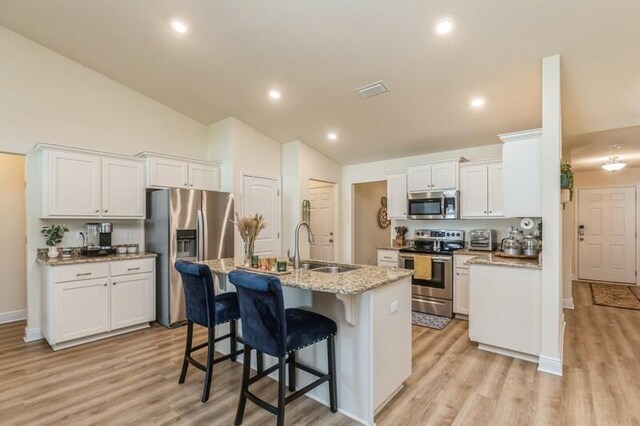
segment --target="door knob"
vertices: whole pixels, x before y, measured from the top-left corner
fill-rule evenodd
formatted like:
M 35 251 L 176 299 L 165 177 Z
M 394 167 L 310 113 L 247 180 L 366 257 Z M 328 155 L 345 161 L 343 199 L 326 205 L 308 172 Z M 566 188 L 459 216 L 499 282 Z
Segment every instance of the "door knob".
M 329 243 L 333 243 L 334 240 L 333 239 L 329 239 Z

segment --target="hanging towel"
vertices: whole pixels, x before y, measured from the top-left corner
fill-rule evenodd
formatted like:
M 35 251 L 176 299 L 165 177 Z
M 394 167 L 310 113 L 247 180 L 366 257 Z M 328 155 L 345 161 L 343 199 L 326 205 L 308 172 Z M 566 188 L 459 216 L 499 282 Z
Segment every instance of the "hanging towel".
M 414 278 L 422 280 L 432 280 L 432 261 L 431 256 L 414 255 Z

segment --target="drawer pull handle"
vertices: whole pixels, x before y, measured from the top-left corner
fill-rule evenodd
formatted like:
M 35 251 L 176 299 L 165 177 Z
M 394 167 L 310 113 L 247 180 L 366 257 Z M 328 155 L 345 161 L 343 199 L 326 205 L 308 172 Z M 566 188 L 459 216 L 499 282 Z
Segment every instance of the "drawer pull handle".
M 389 256 L 383 256 L 384 259 L 388 259 L 390 260 L 393 258 Z
M 85 273 L 78 273 L 75 275 L 79 277 L 82 276 L 87 276 L 92 274 L 92 272 L 89 272 Z
M 106 283 L 102 286 L 106 287 L 108 284 Z
M 114 287 L 117 283 L 118 282 L 113 282 L 112 284 Z
M 132 268 L 128 268 L 128 271 L 131 271 L 140 270 L 140 267 L 136 267 Z

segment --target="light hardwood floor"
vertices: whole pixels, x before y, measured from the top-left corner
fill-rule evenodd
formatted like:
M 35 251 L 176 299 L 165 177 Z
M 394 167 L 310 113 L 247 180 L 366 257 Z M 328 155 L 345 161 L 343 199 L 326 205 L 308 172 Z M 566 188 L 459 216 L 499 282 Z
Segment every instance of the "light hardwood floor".
M 454 424 L 485 425 L 591 425 L 640 425 L 640 311 L 593 306 L 588 286 L 575 282 L 574 288 L 575 311 L 565 311 L 566 321 L 564 375 L 562 379 L 535 371 L 537 365 L 477 350 L 467 337 L 467 322 L 455 320 L 442 331 L 418 327 L 413 328 L 413 373 L 405 387 L 376 418 L 377 425 L 429 425 Z M 24 323 L 0 325 L 0 424 L 201 424 L 228 425 L 233 424 L 241 370 L 239 364 L 223 363 L 216 366 L 211 400 L 205 404 L 199 402 L 203 376 L 199 371 L 191 370 L 185 385 L 177 385 L 185 329 L 167 330 L 160 326 L 54 353 L 44 342 L 25 344 L 22 340 Z M 340 414 L 331 414 L 326 408 L 304 397 L 288 407 L 287 424 L 351 425 L 355 423 Z M 273 416 L 248 403 L 244 425 L 275 424 Z M 275 382 L 267 380 L 257 385 L 259 395 L 276 400 Z

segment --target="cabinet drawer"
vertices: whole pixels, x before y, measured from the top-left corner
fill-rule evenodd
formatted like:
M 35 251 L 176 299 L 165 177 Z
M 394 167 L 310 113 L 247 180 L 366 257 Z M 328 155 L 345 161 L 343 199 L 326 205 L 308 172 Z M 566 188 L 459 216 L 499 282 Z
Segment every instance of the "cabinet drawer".
M 379 260 L 378 261 L 377 266 L 386 267 L 393 267 L 397 268 L 398 267 L 398 263 L 397 261 Z
M 378 262 L 383 261 L 389 262 L 393 262 L 397 263 L 399 258 L 398 255 L 398 251 L 394 250 L 378 250 Z
M 89 263 L 74 265 L 54 267 L 55 279 L 56 283 L 91 279 L 104 278 L 109 276 L 109 262 L 99 262 L 97 263 Z
M 111 263 L 111 276 L 117 276 L 141 273 L 151 272 L 153 271 L 154 263 L 155 259 L 151 258 L 146 259 L 136 259 L 119 261 L 115 261 Z
M 478 256 L 470 255 L 454 255 L 454 258 L 455 268 L 468 269 L 469 269 L 469 265 L 465 265 L 465 262 L 472 258 L 476 257 Z

